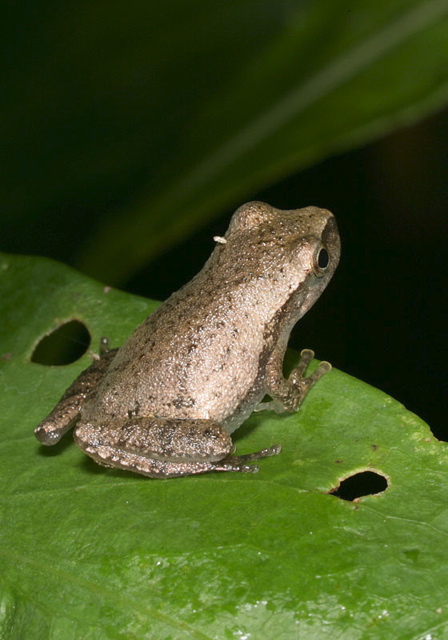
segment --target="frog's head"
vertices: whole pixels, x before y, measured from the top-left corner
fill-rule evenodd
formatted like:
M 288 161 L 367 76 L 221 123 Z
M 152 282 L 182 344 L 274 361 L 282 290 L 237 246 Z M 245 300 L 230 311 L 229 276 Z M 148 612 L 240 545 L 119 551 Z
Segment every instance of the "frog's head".
M 278 263 L 283 267 L 287 263 L 291 263 L 294 267 L 328 281 L 336 269 L 340 255 L 340 240 L 335 219 L 330 211 L 312 206 L 300 209 L 288 210 L 281 210 L 262 202 L 253 201 L 243 205 L 237 209 L 233 216 L 225 238 L 226 242 L 245 245 L 245 251 L 252 256 L 257 256 L 271 265 Z
M 330 211 L 316 207 L 291 210 L 281 210 L 261 202 L 249 202 L 238 209 L 234 214 L 224 239 L 225 245 L 222 250 L 227 256 L 234 271 L 247 276 L 251 272 L 253 280 L 258 280 L 261 286 L 269 287 L 274 297 L 279 300 L 286 298 L 294 308 L 300 307 L 300 316 L 304 314 L 319 296 L 330 280 L 338 264 L 340 255 L 340 241 L 335 218 Z

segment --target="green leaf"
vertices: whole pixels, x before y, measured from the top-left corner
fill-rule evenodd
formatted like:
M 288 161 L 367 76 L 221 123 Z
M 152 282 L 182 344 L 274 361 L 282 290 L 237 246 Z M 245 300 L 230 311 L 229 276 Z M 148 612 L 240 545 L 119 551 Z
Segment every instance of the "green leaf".
M 37 233 L 44 213 L 52 212 L 54 226 L 60 224 L 61 212 L 91 212 L 98 225 L 96 234 L 88 240 L 81 266 L 92 274 L 111 283 L 119 282 L 155 255 L 217 213 L 252 197 L 257 189 L 343 149 L 366 143 L 398 126 L 415 121 L 445 104 L 448 96 L 448 3 L 444 0 L 371 0 L 319 2 L 299 0 L 215 2 L 204 0 L 166 0 L 162 3 L 137 0 L 102 3 L 94 1 L 73 3 L 62 1 L 50 10 L 24 13 L 22 5 L 10 3 L 3 41 L 7 54 L 2 85 L 8 87 L 8 101 L 1 114 L 6 154 L 1 180 L 5 190 L 3 209 L 21 234 L 23 219 L 34 219 Z M 67 215 L 64 221 L 75 235 L 77 215 Z M 116 217 L 111 222 L 104 212 L 116 210 Z M 18 33 L 31 33 L 33 37 L 18 37 Z
M 258 475 L 216 474 L 165 480 L 152 480 L 97 466 L 76 447 L 68 434 L 57 447 L 45 449 L 34 439 L 33 430 L 73 379 L 91 361 L 87 355 L 69 366 L 47 367 L 30 361 L 37 342 L 56 327 L 74 318 L 86 324 L 92 337 L 93 350 L 103 335 L 109 335 L 113 345 L 118 345 L 156 304 L 105 287 L 49 260 L 6 256 L 0 258 L 1 341 L 0 392 L 1 525 L 0 530 L 0 637 L 5 640 L 136 639 L 190 638 L 200 640 L 233 638 L 322 640 L 328 638 L 360 639 L 445 638 L 448 632 L 448 562 L 446 549 L 448 530 L 448 445 L 435 440 L 426 424 L 387 395 L 335 369 L 311 391 L 298 414 L 277 416 L 267 412 L 255 414 L 234 435 L 239 452 L 249 452 L 281 441 L 281 455 L 261 461 Z M 369 469 L 388 479 L 388 489 L 352 503 L 329 494 L 343 478 Z

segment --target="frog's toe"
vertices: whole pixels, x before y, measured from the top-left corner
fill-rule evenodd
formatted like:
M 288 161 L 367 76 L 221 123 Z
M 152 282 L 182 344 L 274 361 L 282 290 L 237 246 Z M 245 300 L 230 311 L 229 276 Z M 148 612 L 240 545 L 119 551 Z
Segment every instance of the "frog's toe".
M 223 472 L 227 472 L 254 473 L 258 473 L 259 469 L 259 465 L 252 465 L 242 464 L 234 461 L 239 459 L 237 458 L 232 458 L 221 464 L 216 463 L 210 471 Z
M 281 451 L 281 444 L 277 444 L 259 451 L 248 454 L 244 454 L 240 456 L 232 456 L 232 458 L 228 458 L 234 462 L 239 463 L 253 461 L 272 456 L 279 454 Z
M 271 452 L 267 455 L 271 456 L 279 454 L 281 452 L 282 448 L 280 444 L 276 444 L 269 449 L 267 450 Z
M 258 473 L 259 471 L 259 466 L 257 465 L 242 465 L 241 470 L 244 473 Z
M 229 456 L 223 459 L 220 464 L 216 464 L 215 471 L 233 471 L 247 473 L 256 473 L 260 470 L 258 465 L 249 465 L 246 463 L 269 457 L 279 454 L 281 450 L 281 444 L 277 444 L 259 451 L 248 454 L 244 454 L 239 456 Z

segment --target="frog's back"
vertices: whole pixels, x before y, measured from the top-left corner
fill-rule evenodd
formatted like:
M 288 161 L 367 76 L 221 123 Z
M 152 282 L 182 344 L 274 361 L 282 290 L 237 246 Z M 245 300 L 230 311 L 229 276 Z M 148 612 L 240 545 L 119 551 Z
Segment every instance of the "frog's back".
M 88 409 L 97 416 L 158 415 L 173 417 L 193 417 L 210 418 L 222 422 L 242 404 L 257 402 L 264 395 L 260 384 L 256 383 L 260 365 L 260 356 L 264 348 L 264 329 L 256 317 L 259 300 L 257 295 L 252 303 L 247 290 L 214 286 L 198 277 L 173 295 L 138 327 L 117 354 L 97 394 L 97 401 Z

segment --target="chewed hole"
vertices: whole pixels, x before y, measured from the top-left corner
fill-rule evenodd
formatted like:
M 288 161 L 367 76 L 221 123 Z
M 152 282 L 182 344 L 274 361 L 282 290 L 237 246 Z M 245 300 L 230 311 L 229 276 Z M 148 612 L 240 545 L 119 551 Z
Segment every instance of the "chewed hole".
M 86 326 L 81 322 L 77 320 L 72 320 L 61 325 L 49 334 L 42 338 L 35 348 L 31 358 L 31 362 L 48 366 L 62 366 L 74 362 L 83 356 L 89 348 L 91 343 L 91 336 Z
M 336 488 L 328 493 L 334 496 L 347 501 L 354 501 L 359 498 L 368 495 L 373 495 L 378 494 L 384 491 L 388 488 L 388 480 L 382 474 L 372 471 L 366 471 L 357 473 L 342 480 Z

